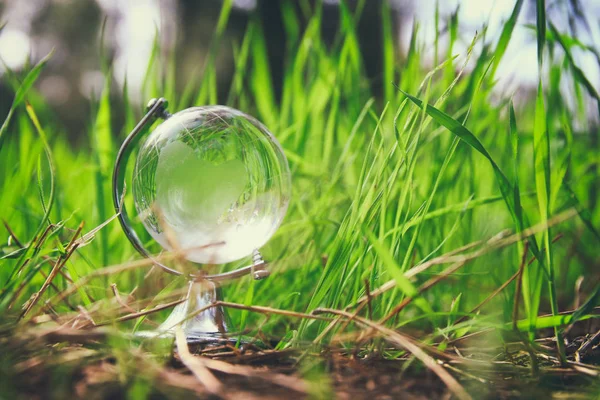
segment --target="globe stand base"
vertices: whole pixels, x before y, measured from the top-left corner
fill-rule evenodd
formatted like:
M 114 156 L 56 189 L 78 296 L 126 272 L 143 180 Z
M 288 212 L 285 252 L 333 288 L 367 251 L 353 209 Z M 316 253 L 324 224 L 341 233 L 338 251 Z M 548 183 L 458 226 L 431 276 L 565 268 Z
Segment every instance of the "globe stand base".
M 220 289 L 216 283 L 206 280 L 190 281 L 188 291 L 184 301 L 176 306 L 166 320 L 154 331 L 148 331 L 138 332 L 138 336 L 152 338 L 171 338 L 175 336 L 175 330 L 181 327 L 188 343 L 192 343 L 229 341 L 227 334 L 229 319 L 224 309 L 217 303 L 221 300 Z
M 217 304 L 221 299 L 221 290 L 215 282 L 204 280 L 200 281 L 191 281 L 185 301 L 177 305 L 166 320 L 154 331 L 143 331 L 137 332 L 136 337 L 155 339 L 174 339 L 177 328 L 181 326 L 187 343 L 196 349 L 221 345 L 229 345 L 234 346 L 238 344 L 245 346 L 251 345 L 258 348 L 266 347 L 263 343 L 255 338 L 236 334 L 228 334 L 228 328 L 230 324 L 229 318 L 223 307 Z

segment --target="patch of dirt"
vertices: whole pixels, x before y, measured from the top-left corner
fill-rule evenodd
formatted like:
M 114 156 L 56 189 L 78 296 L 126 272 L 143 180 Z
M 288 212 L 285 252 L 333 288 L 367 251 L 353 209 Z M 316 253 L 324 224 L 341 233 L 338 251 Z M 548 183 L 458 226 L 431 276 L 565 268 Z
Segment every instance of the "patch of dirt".
M 449 399 L 454 397 L 438 376 L 405 354 L 392 361 L 381 354 L 400 354 L 397 349 L 380 347 L 378 351 L 373 350 L 330 348 L 317 353 L 306 350 L 267 350 L 249 346 L 240 350 L 229 344 L 206 347 L 192 346 L 186 356 L 167 347 L 166 359 L 158 359 L 156 355 L 127 343 L 106 345 L 106 339 L 100 336 L 77 336 L 64 332 L 58 337 L 46 335 L 43 343 L 16 335 L 0 338 L 0 399 L 82 398 L 86 400 L 131 398 L 174 399 L 184 398 L 267 399 L 335 398 L 344 399 Z M 552 356 L 553 344 L 551 340 L 537 342 L 539 346 L 536 359 L 538 372 L 533 375 L 529 353 L 518 343 L 502 348 L 486 349 L 464 346 L 438 354 L 436 360 L 454 376 L 473 398 L 487 399 L 540 398 L 588 398 L 600 392 L 598 360 L 600 336 L 586 335 L 571 340 L 568 345 L 569 366 L 560 366 Z

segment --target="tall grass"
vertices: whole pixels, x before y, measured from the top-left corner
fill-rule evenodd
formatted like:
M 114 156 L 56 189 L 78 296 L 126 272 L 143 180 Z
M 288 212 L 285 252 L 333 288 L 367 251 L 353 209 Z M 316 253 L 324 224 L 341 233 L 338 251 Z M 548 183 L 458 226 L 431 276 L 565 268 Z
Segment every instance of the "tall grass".
M 223 287 L 227 301 L 309 313 L 317 309 L 347 310 L 383 323 L 387 328 L 420 332 L 419 341 L 438 345 L 491 328 L 506 334 L 516 327 L 532 340 L 551 327 L 560 344 L 564 327 L 592 316 L 598 301 L 597 252 L 600 215 L 596 199 L 597 175 L 588 178 L 589 171 L 597 171 L 598 156 L 594 152 L 598 127 L 588 122 L 584 107 L 589 100 L 598 103 L 598 94 L 570 53 L 580 42 L 546 22 L 544 1 L 537 1 L 537 33 L 540 79 L 536 96 L 514 107 L 510 98 L 495 99 L 495 77 L 515 29 L 527 29 L 516 24 L 524 1 L 518 0 L 498 39 L 475 36 L 468 52 L 456 55 L 452 47 L 461 31 L 457 13 L 445 19 L 436 12 L 436 49 L 442 35 L 449 35 L 447 54 L 430 72 L 423 64 L 426 48 L 415 22 L 407 54 L 401 55 L 394 41 L 389 5 L 381 9 L 383 98 L 375 98 L 367 81 L 356 28 L 365 2 L 352 9 L 341 2 L 339 34 L 331 47 L 321 41 L 322 7 L 303 4 L 304 14 L 298 14 L 292 2 L 284 3 L 282 14 L 287 39 L 281 101 L 277 103 L 270 71 L 262 20 L 251 19 L 241 43 L 228 43 L 225 37 L 232 1 L 225 2 L 206 62 L 181 94 L 176 92 L 175 53 L 163 59 L 156 42 L 142 92 L 147 97 L 169 94 L 172 112 L 190 106 L 223 101 L 264 121 L 283 145 L 293 174 L 293 196 L 285 222 L 264 250 L 274 272 L 268 281 L 253 283 L 247 277 Z M 34 83 L 44 66 L 44 60 L 23 77 L 9 72 L 2 77 L 15 87 L 16 97 L 0 131 L 0 205 L 4 243 L 0 255 L 0 307 L 5 323 L 12 323 L 22 307 L 43 285 L 54 264 L 65 259 L 64 274 L 57 275 L 25 320 L 41 313 L 77 313 L 86 308 L 99 322 L 115 318 L 113 283 L 120 294 L 133 293 L 140 309 L 152 309 L 183 282 L 159 271 L 137 269 L 91 278 L 65 301 L 57 301 L 57 294 L 102 268 L 137 258 L 116 222 L 109 223 L 65 257 L 78 226 L 84 221 L 84 233 L 112 218 L 109 177 L 117 147 L 143 110 L 130 102 L 127 86 L 118 89 L 107 66 L 105 88 L 98 98 L 89 130 L 90 147 L 72 148 L 47 102 L 36 92 Z M 314 340 L 324 345 L 343 332 L 343 325 L 231 310 L 233 325 L 283 339 L 281 348 Z M 231 50 L 235 57 L 235 73 L 226 99 L 218 99 L 216 54 Z M 559 83 L 544 81 L 544 68 L 553 70 L 581 100 L 573 110 L 555 96 Z M 110 92 L 121 91 L 126 105 L 126 126 L 114 132 Z M 542 229 L 499 248 L 494 236 L 506 229 L 519 234 L 541 223 Z M 522 290 L 520 276 L 489 301 L 485 299 L 519 270 L 522 260 L 533 260 L 522 271 Z M 127 332 L 146 326 L 146 319 L 112 324 L 118 331 Z M 543 226 L 573 207 L 578 215 L 548 229 Z M 585 277 L 580 294 L 575 284 L 580 276 Z M 148 316 L 159 321 L 168 311 Z M 362 327 L 350 324 L 346 329 L 352 332 Z M 564 347 L 559 345 L 560 358 L 564 361 Z M 574 303 L 582 295 L 590 301 Z

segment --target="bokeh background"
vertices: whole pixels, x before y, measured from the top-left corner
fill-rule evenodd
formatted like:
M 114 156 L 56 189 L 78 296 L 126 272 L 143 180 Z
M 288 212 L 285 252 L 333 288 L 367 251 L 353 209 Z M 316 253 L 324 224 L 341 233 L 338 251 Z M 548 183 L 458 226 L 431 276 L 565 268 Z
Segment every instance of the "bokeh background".
M 54 55 L 37 84 L 38 89 L 58 116 L 58 120 L 75 145 L 86 138 L 83 132 L 90 123 L 93 100 L 102 90 L 104 79 L 101 69 L 101 48 L 104 47 L 112 66 L 113 85 L 121 87 L 127 83 L 132 101 L 145 104 L 141 90 L 155 40 L 160 40 L 161 58 L 166 64 L 171 52 L 175 52 L 174 72 L 181 90 L 197 77 L 207 56 L 211 38 L 215 31 L 222 0 L 2 0 L 0 4 L 0 20 L 4 25 L 0 35 L 0 74 L 6 73 L 7 68 L 18 71 L 37 61 L 54 48 Z M 404 56 L 415 23 L 419 24 L 419 38 L 429 51 L 421 65 L 428 68 L 448 57 L 443 42 L 448 40 L 446 21 L 455 14 L 460 20 L 459 35 L 453 54 L 464 53 L 475 32 L 484 33 L 486 41 L 495 41 L 514 4 L 514 0 L 389 0 L 400 57 Z M 232 46 L 241 42 L 247 23 L 252 19 L 260 20 L 265 31 L 271 74 L 276 94 L 280 91 L 284 65 L 286 40 L 281 9 L 283 0 L 235 0 L 233 10 L 217 55 L 219 100 L 224 103 L 234 69 Z M 537 76 L 535 41 L 535 1 L 526 1 L 508 50 L 498 69 L 496 90 L 501 91 L 503 96 L 514 95 L 517 102 L 534 94 Z M 569 32 L 585 44 L 600 49 L 600 0 L 557 0 L 548 2 L 548 17 L 562 32 Z M 368 78 L 374 94 L 381 94 L 383 84 L 381 71 L 382 57 L 380 19 L 383 0 L 368 0 L 359 25 L 361 51 Z M 339 21 L 339 0 L 324 0 L 322 35 L 325 41 L 331 43 L 335 38 Z M 573 48 L 577 63 L 596 87 L 600 87 L 600 59 L 592 53 Z M 121 90 L 114 90 L 113 123 L 117 132 L 122 126 L 122 103 L 119 98 Z M 0 115 L 5 115 L 11 103 L 13 89 L 0 85 Z M 439 54 L 433 54 L 434 29 L 436 4 L 438 8 L 441 31 Z M 300 0 L 292 3 L 301 11 L 314 0 Z M 594 105 L 590 103 L 588 118 L 597 119 Z M 356 0 L 349 0 L 350 7 L 356 5 Z

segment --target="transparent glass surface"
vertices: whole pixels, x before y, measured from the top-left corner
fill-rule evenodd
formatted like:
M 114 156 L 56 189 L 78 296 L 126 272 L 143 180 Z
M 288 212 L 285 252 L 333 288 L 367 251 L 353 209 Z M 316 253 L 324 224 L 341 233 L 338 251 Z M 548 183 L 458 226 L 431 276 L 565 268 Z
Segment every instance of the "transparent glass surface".
M 222 106 L 207 106 L 190 108 L 174 114 L 152 131 L 138 153 L 132 183 L 136 209 L 146 229 L 163 248 L 184 250 L 187 260 L 200 263 L 220 264 L 238 260 L 249 255 L 268 241 L 279 226 L 286 212 L 291 193 L 291 181 L 288 163 L 278 142 L 264 126 L 253 118 L 237 110 Z

